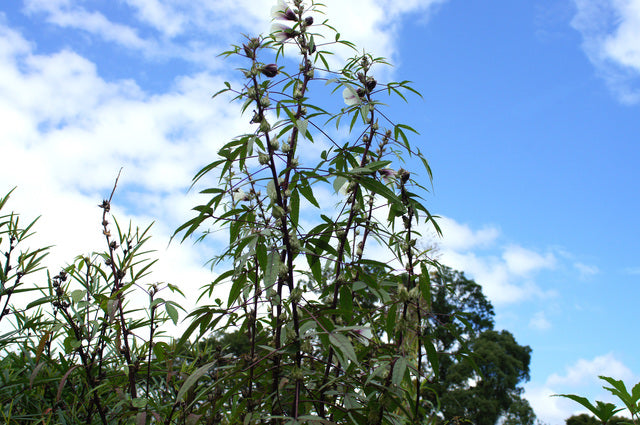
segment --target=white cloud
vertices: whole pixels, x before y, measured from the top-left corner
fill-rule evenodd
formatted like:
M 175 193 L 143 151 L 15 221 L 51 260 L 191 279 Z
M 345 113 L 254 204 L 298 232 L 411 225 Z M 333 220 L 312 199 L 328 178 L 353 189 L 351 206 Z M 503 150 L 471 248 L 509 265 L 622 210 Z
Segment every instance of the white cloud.
M 91 5 L 86 3 L 82 7 L 65 0 L 25 0 L 25 11 L 31 14 L 43 14 L 49 23 L 66 28 L 82 30 L 123 47 L 139 51 L 149 57 L 177 57 L 215 67 L 218 61 L 212 59 L 232 41 L 237 43 L 237 33 L 255 35 L 268 33 L 270 25 L 270 10 L 276 0 L 195 0 L 188 2 L 177 0 L 126 0 L 140 26 L 152 28 L 155 32 L 141 36 L 139 28 L 118 22 L 122 16 L 106 16 L 102 12 L 90 10 Z M 413 0 L 399 3 L 386 0 L 328 0 L 323 2 L 327 7 L 317 7 L 327 16 L 317 15 L 314 30 L 326 35 L 330 34 L 316 25 L 326 19 L 342 34 L 341 38 L 354 42 L 360 51 L 364 49 L 376 56 L 384 56 L 397 65 L 396 42 L 401 20 L 409 14 L 420 16 L 419 20 L 425 22 L 434 10 L 448 0 Z M 336 64 L 357 54 L 352 49 L 338 46 Z M 183 39 L 182 45 L 173 41 L 178 37 Z M 327 41 L 333 41 L 332 33 Z
M 126 3 L 137 10 L 137 15 L 140 21 L 147 23 L 170 37 L 180 34 L 184 29 L 185 21 L 184 16 L 178 14 L 168 5 L 157 0 L 126 0 Z
M 580 262 L 576 262 L 573 266 L 577 269 L 580 274 L 582 278 L 587 278 L 595 275 L 599 273 L 599 269 L 597 266 L 585 264 Z
M 25 10 L 30 13 L 37 12 L 43 12 L 47 14 L 47 21 L 64 28 L 80 29 L 99 36 L 105 40 L 111 42 L 115 42 L 125 47 L 139 50 L 144 49 L 149 47 L 148 42 L 139 37 L 136 30 L 128 26 L 116 23 L 111 21 L 100 12 L 90 12 L 79 6 L 72 6 L 69 1 L 25 0 Z
M 442 240 L 438 243 L 443 249 L 460 250 L 467 250 L 473 248 L 486 246 L 494 242 L 501 232 L 496 227 L 490 226 L 485 226 L 478 230 L 472 230 L 468 224 L 461 224 L 451 218 L 445 217 L 438 219 L 438 223 L 443 233 Z
M 524 384 L 525 389 L 524 398 L 528 400 L 535 413 L 540 423 L 554 425 L 564 424 L 566 419 L 576 412 L 575 405 L 569 400 L 559 397 L 554 397 L 557 392 L 546 386 L 537 386 Z
M 638 83 L 640 76 L 640 0 L 614 0 L 610 1 L 594 0 L 574 0 L 577 11 L 571 22 L 572 27 L 581 33 L 583 40 L 582 46 L 589 59 L 610 88 L 623 103 L 637 103 L 640 99 L 640 90 Z
M 496 226 L 483 226 L 478 230 L 472 229 L 469 225 L 457 223 L 453 218 L 442 217 L 438 220 L 443 232 L 443 238 L 437 241 L 439 260 L 447 266 L 463 271 L 483 287 L 483 291 L 494 304 L 505 304 L 519 302 L 536 297 L 544 298 L 553 295 L 552 291 L 542 290 L 532 279 L 535 274 L 543 270 L 554 268 L 557 261 L 555 255 L 551 252 L 540 253 L 515 244 L 511 244 L 503 246 L 499 245 L 500 231 Z
M 547 268 L 553 268 L 556 261 L 555 256 L 551 253 L 547 253 L 543 255 L 516 245 L 511 245 L 506 247 L 502 255 L 502 257 L 509 272 L 521 276 L 525 276 L 535 271 Z
M 580 359 L 573 365 L 567 367 L 563 375 L 553 374 L 547 380 L 547 385 L 556 387 L 559 386 L 569 386 L 576 387 L 596 382 L 600 382 L 597 376 L 602 375 L 612 377 L 615 379 L 628 380 L 633 378 L 633 374 L 629 368 L 625 366 L 622 362 L 616 359 L 613 352 L 593 358 L 592 360 Z
M 121 224 L 126 225 L 131 220 L 134 225 L 145 226 L 155 219 L 157 223 L 152 230 L 151 246 L 160 258 L 149 281 L 179 282 L 186 293 L 197 294 L 197 288 L 211 279 L 211 273 L 202 267 L 207 259 L 216 254 L 211 251 L 207 254 L 206 245 L 195 247 L 188 243 L 181 246 L 175 243 L 167 250 L 169 235 L 190 215 L 189 210 L 196 202 L 193 195 L 186 196 L 185 192 L 195 171 L 213 157 L 219 146 L 245 127 L 246 119 L 241 118 L 224 98 L 212 102 L 210 95 L 212 89 L 222 85 L 222 79 L 205 73 L 177 78 L 173 86 L 164 93 L 153 95 L 146 93 L 130 80 L 107 82 L 98 75 L 95 64 L 73 52 L 66 50 L 47 55 L 35 54 L 34 47 L 17 32 L 0 24 L 0 113 L 2 117 L 0 136 L 4 158 L 10 158 L 0 169 L 0 191 L 3 195 L 16 184 L 10 207 L 24 216 L 24 222 L 41 214 L 31 246 L 55 245 L 46 263 L 54 270 L 72 261 L 75 256 L 103 249 L 104 241 L 100 228 L 101 212 L 96 205 L 110 193 L 116 175 L 121 166 L 123 171 L 114 199 L 114 211 Z
M 529 322 L 529 327 L 536 330 L 547 330 L 552 326 L 548 319 L 543 311 L 535 313 Z
M 543 385 L 530 383 L 524 385 L 525 390 L 524 397 L 529 401 L 535 412 L 537 417 L 542 423 L 555 424 L 562 424 L 569 417 L 575 414 L 587 413 L 583 407 L 571 400 L 561 397 L 553 397 L 557 394 L 576 394 L 587 398 L 592 401 L 597 399 L 607 402 L 617 402 L 610 393 L 602 389 L 602 385 L 608 385 L 597 377 L 601 375 L 625 381 L 627 388 L 631 388 L 628 384 L 635 384 L 637 379 L 627 366 L 617 359 L 612 352 L 589 360 L 585 359 L 580 359 L 566 368 L 563 374 L 551 374 Z

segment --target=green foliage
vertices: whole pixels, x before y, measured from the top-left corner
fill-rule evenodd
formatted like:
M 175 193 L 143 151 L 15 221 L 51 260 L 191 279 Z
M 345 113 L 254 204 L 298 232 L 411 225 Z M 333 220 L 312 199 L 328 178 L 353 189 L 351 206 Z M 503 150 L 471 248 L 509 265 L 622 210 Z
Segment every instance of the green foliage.
M 385 97 L 417 94 L 408 81 L 380 83 L 373 74 L 386 60 L 359 52 L 340 69 L 331 68 L 329 57 L 336 46 L 355 47 L 321 19 L 320 5 L 294 0 L 292 5 L 279 1 L 273 34 L 254 37 L 222 54 L 240 62 L 243 84 L 228 84 L 213 96 L 228 95 L 247 116 L 247 132 L 228 141 L 193 178 L 193 186 L 203 186 L 201 204 L 193 207 L 194 216 L 175 231 L 175 237 L 200 241 L 213 231 L 227 232 L 228 245 L 211 255 L 211 264 L 220 274 L 203 289 L 196 309 L 188 314 L 185 332 L 176 341 L 163 333 L 162 324 L 179 322 L 181 305 L 167 297 L 169 292 L 181 294 L 174 284 L 147 281 L 155 260 L 146 246 L 151 228 L 122 227 L 110 214 L 113 193 L 101 203 L 104 248 L 93 254 L 78 256 L 72 263 L 26 287 L 24 277 L 36 272 L 47 249 L 18 251 L 32 231 L 33 222 L 22 229 L 15 214 L 0 215 L 0 245 L 6 256 L 0 272 L 2 310 L 0 317 L 12 323 L 15 330 L 0 336 L 0 412 L 5 423 L 265 424 L 435 424 L 440 406 L 448 423 L 492 423 L 510 407 L 514 417 L 526 417 L 526 404 L 515 405 L 518 383 L 528 377 L 530 348 L 519 346 L 508 332 L 493 332 L 493 310 L 477 284 L 434 262 L 418 244 L 417 224 L 426 223 L 439 227 L 420 197 L 431 178 L 429 163 L 409 140 L 417 132 L 407 124 L 393 122 L 384 108 Z M 11 296 L 20 291 L 34 295 L 26 306 L 16 307 Z M 424 167 L 410 172 L 403 168 L 409 156 Z M 338 108 L 326 98 L 339 91 L 345 104 Z M 471 379 L 477 384 L 463 391 L 460 384 Z M 4 209 L 8 196 L 0 200 L 0 210 Z
M 566 425 L 599 425 L 603 423 L 593 416 L 586 414 L 582 414 L 578 415 L 574 415 L 566 419 Z M 608 425 L 624 425 L 630 423 L 629 419 L 624 417 L 618 416 L 612 416 L 607 422 Z
M 193 322 L 179 343 L 187 347 L 188 338 L 205 338 L 213 332 L 226 334 L 221 340 L 243 336 L 229 347 L 236 361 L 218 369 L 217 381 L 199 384 L 199 391 L 207 392 L 219 386 L 230 389 L 211 401 L 222 422 L 268 423 L 421 423 L 427 412 L 420 400 L 426 363 L 438 361 L 423 331 L 428 307 L 423 295 L 430 292 L 429 270 L 435 265 L 416 245 L 417 234 L 414 228 L 420 221 L 435 221 L 414 190 L 421 190 L 397 158 L 416 156 L 425 166 L 421 180 L 431 178 L 427 161 L 409 144 L 410 125 L 393 123 L 382 111 L 381 96 L 412 92 L 407 82 L 385 84 L 376 80 L 372 72 L 386 61 L 364 54 L 353 57 L 341 70 L 330 69 L 326 56 L 332 43 L 351 45 L 336 36 L 335 41 L 318 43 L 320 27 L 316 5 L 306 8 L 296 1 L 291 9 L 282 4 L 283 12 L 276 16 L 292 24 L 267 37 L 253 37 L 223 54 L 243 62 L 244 84 L 235 89 L 231 84 L 215 95 L 228 94 L 249 114 L 250 131 L 228 142 L 219 152 L 220 157 L 206 166 L 194 177 L 194 184 L 207 184 L 202 204 L 194 208 L 196 214 L 175 232 L 184 240 L 192 236 L 203 239 L 213 228 L 228 231 L 230 245 L 210 262 L 224 270 L 216 281 L 204 289 L 202 300 L 224 287 L 229 292 L 224 302 L 202 305 L 189 316 Z M 311 97 L 325 89 L 342 92 L 346 105 L 340 108 L 312 103 Z M 320 158 L 310 158 L 307 152 L 322 140 Z M 266 63 L 274 57 L 286 57 L 280 65 Z M 335 125 L 337 136 L 327 124 Z
M 31 250 L 25 247 L 28 238 L 33 235 L 33 229 L 38 219 L 32 221 L 23 227 L 20 222 L 20 216 L 14 212 L 6 213 L 6 207 L 13 189 L 8 194 L 0 198 L 0 251 L 3 255 L 0 264 L 0 324 L 1 328 L 0 341 L 0 352 L 10 344 L 21 342 L 27 333 L 34 330 L 38 322 L 39 311 L 33 311 L 30 316 L 25 310 L 16 307 L 11 301 L 13 297 L 27 295 L 36 289 L 30 285 L 25 285 L 25 281 L 41 269 L 41 263 L 48 253 L 48 247 Z M 9 317 L 14 317 L 14 329 L 6 333 L 5 326 Z
M 143 418 L 173 409 L 176 383 L 165 385 L 162 380 L 172 371 L 161 360 L 168 357 L 170 345 L 162 340 L 158 327 L 167 321 L 176 319 L 178 304 L 159 297 L 162 291 L 180 292 L 173 285 L 142 283 L 154 262 L 144 247 L 149 238 L 149 229 L 121 228 L 115 219 L 110 225 L 110 198 L 99 206 L 103 210 L 102 225 L 106 251 L 80 257 L 53 277 L 47 274 L 46 285 L 28 287 L 31 294 L 40 293 L 22 310 L 13 305 L 7 317 L 15 327 L 9 340 L 3 338 L 0 365 L 0 402 L 3 421 L 8 424 L 31 423 L 116 423 L 134 417 L 139 424 Z M 3 281 L 3 288 L 11 281 L 16 288 L 23 277 L 38 270 L 34 262 L 43 257 L 27 253 L 18 255 L 17 272 Z M 18 227 L 16 215 L 10 214 L 7 222 L 10 245 L 5 252 L 11 253 L 29 232 Z M 148 304 L 131 305 L 130 300 L 142 293 Z M 7 264 L 13 258 L 6 254 Z M 14 267 L 4 266 L 9 272 Z M 183 408 L 179 414 L 188 414 Z M 5 206 L 5 197 L 0 205 Z
M 636 384 L 630 394 L 623 381 L 605 376 L 599 376 L 599 378 L 611 386 L 603 386 L 603 388 L 609 391 L 620 400 L 627 409 L 631 415 L 631 419 L 622 418 L 618 418 L 613 415 L 625 409 L 622 407 L 618 407 L 614 404 L 597 401 L 593 404 L 586 398 L 581 396 L 570 394 L 559 394 L 555 396 L 568 398 L 582 405 L 595 415 L 603 425 L 615 423 L 638 424 L 640 417 L 640 383 Z
M 526 399 L 519 398 L 514 400 L 505 415 L 503 425 L 534 425 L 536 422 L 536 416 L 530 404 Z

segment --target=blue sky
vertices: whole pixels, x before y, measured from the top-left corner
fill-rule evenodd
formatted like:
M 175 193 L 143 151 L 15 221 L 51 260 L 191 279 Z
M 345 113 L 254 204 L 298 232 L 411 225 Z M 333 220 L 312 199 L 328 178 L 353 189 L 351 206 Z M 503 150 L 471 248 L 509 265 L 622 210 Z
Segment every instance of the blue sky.
M 554 393 L 577 393 L 608 400 L 595 378 L 603 373 L 633 384 L 640 380 L 639 346 L 634 334 L 640 273 L 638 212 L 640 108 L 640 0 L 552 0 L 474 2 L 455 0 L 356 0 L 345 2 L 326 0 L 329 18 L 345 37 L 396 64 L 380 78 L 411 79 L 424 98 L 391 105 L 392 114 L 422 133 L 412 141 L 427 155 L 434 172 L 433 192 L 426 197 L 431 211 L 442 216 L 445 239 L 436 241 L 442 262 L 461 270 L 481 284 L 496 307 L 497 326 L 512 331 L 519 342 L 533 348 L 532 373 L 525 393 L 542 421 L 555 425 L 580 409 L 574 403 L 549 396 Z M 246 130 L 245 123 L 226 103 L 209 98 L 227 80 L 235 80 L 232 67 L 216 56 L 230 43 L 242 41 L 240 34 L 266 32 L 272 1 L 93 0 L 28 0 L 3 2 L 0 12 L 0 193 L 18 185 L 12 206 L 28 217 L 40 216 L 39 241 L 56 245 L 49 262 L 62 265 L 79 253 L 100 248 L 98 201 L 108 195 L 119 167 L 125 167 L 116 199 L 118 217 L 144 225 L 155 219 L 154 236 L 161 259 L 155 272 L 164 280 L 201 283 L 210 280 L 202 250 L 189 245 L 165 247 L 169 236 L 196 200 L 185 192 L 195 171 L 213 158 L 219 144 Z

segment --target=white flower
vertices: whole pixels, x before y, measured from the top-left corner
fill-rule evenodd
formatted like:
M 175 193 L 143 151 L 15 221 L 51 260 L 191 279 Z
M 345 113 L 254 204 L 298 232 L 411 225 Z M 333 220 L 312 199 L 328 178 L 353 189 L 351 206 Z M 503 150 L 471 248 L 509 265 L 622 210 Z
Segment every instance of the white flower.
M 356 90 L 349 86 L 347 86 L 343 91 L 343 98 L 346 105 L 351 106 L 356 105 L 361 103 L 361 99 Z
M 271 15 L 273 19 L 280 19 L 293 21 L 297 21 L 298 19 L 294 12 L 292 11 L 284 0 L 278 0 L 277 5 L 273 6 L 271 10 Z
M 238 189 L 233 192 L 233 197 L 234 201 L 238 202 L 243 201 L 248 201 L 251 197 L 245 192 L 242 189 Z
M 271 34 L 275 37 L 277 41 L 283 42 L 296 37 L 299 33 L 293 29 L 283 24 L 279 23 L 275 23 L 271 25 Z

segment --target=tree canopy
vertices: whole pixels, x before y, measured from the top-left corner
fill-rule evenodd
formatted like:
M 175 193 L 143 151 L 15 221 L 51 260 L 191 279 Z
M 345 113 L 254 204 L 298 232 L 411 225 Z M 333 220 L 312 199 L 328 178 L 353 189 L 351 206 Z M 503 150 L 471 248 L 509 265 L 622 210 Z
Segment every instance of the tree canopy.
M 513 336 L 508 330 L 494 331 L 494 311 L 490 302 L 482 292 L 482 287 L 459 272 L 443 266 L 432 278 L 432 299 L 429 331 L 437 344 L 438 349 L 445 353 L 440 360 L 438 370 L 433 378 L 433 385 L 425 395 L 434 406 L 439 406 L 444 420 L 449 421 L 456 417 L 468 419 L 477 425 L 493 425 L 503 416 L 513 423 L 531 425 L 536 418 L 529 404 L 521 398 L 522 390 L 519 384 L 528 380 L 531 355 L 531 347 L 519 345 Z

